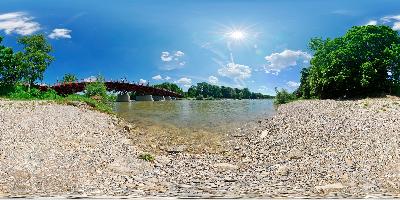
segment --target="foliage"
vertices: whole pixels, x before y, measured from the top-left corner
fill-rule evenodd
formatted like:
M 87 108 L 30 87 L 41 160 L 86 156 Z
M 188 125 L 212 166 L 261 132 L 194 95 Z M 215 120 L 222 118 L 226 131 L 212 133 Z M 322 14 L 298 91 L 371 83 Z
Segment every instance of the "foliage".
M 256 93 L 250 92 L 248 88 L 241 89 L 222 86 L 221 87 L 216 85 L 209 84 L 205 82 L 200 82 L 202 83 L 197 83 L 197 85 L 195 86 L 191 86 L 186 94 L 187 98 L 188 97 L 199 99 L 213 99 L 226 98 L 247 99 L 261 99 L 272 98 L 272 97 L 268 95 L 264 95 L 260 93 Z
M 25 36 L 18 39 L 19 44 L 23 45 L 23 52 L 18 54 L 20 58 L 20 64 L 22 68 L 22 76 L 24 81 L 28 82 L 31 87 L 37 79 L 43 80 L 43 76 L 45 71 L 50 64 L 54 59 L 49 53 L 52 51 L 52 47 L 46 40 L 44 35 L 38 34 L 40 35 Z
M 283 104 L 288 103 L 292 101 L 296 100 L 296 97 L 294 93 L 289 93 L 287 90 L 283 89 L 279 90 L 276 88 L 275 87 L 276 94 L 274 102 L 274 104 Z
M 317 98 L 336 98 L 366 96 L 373 96 L 385 93 L 391 93 L 395 94 L 399 91 L 400 75 L 400 38 L 397 32 L 386 26 L 377 26 L 370 25 L 366 26 L 360 26 L 351 28 L 344 36 L 333 39 L 312 38 L 309 44 L 310 49 L 314 52 L 314 56 L 311 60 L 311 64 L 309 68 L 302 69 L 300 82 L 301 82 L 297 95 L 306 98 L 316 97 Z
M 50 89 L 46 91 L 41 91 L 37 88 L 33 88 L 29 89 L 29 87 L 25 85 L 18 84 L 14 86 L 7 86 L 7 88 L 3 88 L 3 90 L 8 92 L 3 93 L 4 96 L 10 98 L 10 99 L 21 100 L 54 100 L 60 98 L 61 98 L 54 90 Z
M 14 53 L 13 49 L 9 47 L 6 47 L 1 45 L 2 39 L 2 37 L 0 37 L 0 84 L 4 87 L 8 85 L 8 86 L 16 84 L 22 77 L 22 70 L 20 62 L 21 60 L 21 56 L 20 52 L 19 54 Z
M 154 162 L 155 160 L 154 156 L 148 153 L 144 153 L 142 154 L 141 154 L 137 157 L 140 159 L 150 162 Z
M 85 96 L 83 95 L 73 94 L 66 97 L 58 99 L 57 100 L 58 103 L 66 104 L 70 104 L 72 102 L 83 102 L 94 109 L 104 113 L 113 114 L 113 112 L 112 105 L 109 103 L 110 101 L 104 99 L 102 100 L 96 100 Z
M 76 82 L 78 79 L 76 75 L 71 73 L 68 73 L 64 75 L 62 80 L 60 81 L 63 83 L 67 83 Z
M 98 76 L 97 78 L 96 76 L 96 81 L 90 83 L 85 86 L 85 94 L 88 98 L 89 97 L 99 96 L 103 98 L 107 96 L 107 88 L 104 82 L 104 78 L 100 76 Z
M 183 91 L 177 84 L 167 82 L 163 82 L 165 83 L 159 84 L 153 86 L 157 88 L 162 88 L 167 90 L 175 92 L 179 94 L 183 95 L 184 92 Z

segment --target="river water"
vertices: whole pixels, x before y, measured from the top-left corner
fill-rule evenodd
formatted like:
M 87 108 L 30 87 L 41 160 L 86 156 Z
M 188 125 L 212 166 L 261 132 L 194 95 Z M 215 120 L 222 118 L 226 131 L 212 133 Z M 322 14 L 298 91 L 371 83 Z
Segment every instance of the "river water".
M 193 129 L 217 132 L 223 132 L 229 129 L 236 128 L 247 122 L 254 121 L 261 117 L 266 117 L 271 115 L 275 112 L 272 100 L 205 100 L 201 101 L 191 100 L 178 100 L 176 101 L 160 101 L 148 102 L 144 101 L 138 102 L 120 102 L 115 104 L 115 112 L 121 117 L 138 125 L 147 126 L 160 125 L 173 126 L 178 128 Z

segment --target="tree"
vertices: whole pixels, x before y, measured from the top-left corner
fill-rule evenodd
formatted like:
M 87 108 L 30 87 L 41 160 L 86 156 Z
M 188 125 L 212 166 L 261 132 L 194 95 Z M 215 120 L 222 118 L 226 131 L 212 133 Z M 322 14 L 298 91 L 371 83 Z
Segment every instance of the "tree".
M 78 80 L 76 75 L 74 74 L 68 73 L 66 74 L 65 74 L 62 80 L 62 83 L 67 83 L 76 82 Z
M 107 95 L 107 88 L 104 82 L 104 78 L 100 75 L 96 77 L 96 81 L 90 83 L 85 86 L 85 95 L 89 97 L 93 97 L 98 96 L 103 98 L 104 99 Z
M 183 90 L 176 84 L 167 82 L 164 82 L 164 83 L 156 85 L 153 86 L 157 88 L 162 88 L 167 90 L 175 92 L 179 94 L 183 94 Z
M 312 38 L 309 44 L 310 49 L 315 53 L 311 60 L 309 68 L 303 70 L 301 74 L 301 84 L 299 88 L 299 92 L 303 98 L 315 97 L 320 98 L 334 98 L 376 95 L 385 92 L 392 92 L 392 88 L 398 87 L 399 77 L 399 67 L 400 63 L 399 56 L 399 52 L 400 38 L 397 32 L 386 26 L 378 26 L 370 25 L 366 26 L 360 26 L 351 28 L 344 36 L 333 39 Z
M 18 39 L 19 44 L 23 45 L 23 51 L 20 55 L 21 59 L 21 63 L 23 70 L 23 79 L 28 82 L 31 87 L 37 79 L 43 80 L 43 75 L 45 71 L 54 59 L 49 53 L 52 51 L 52 47 L 46 40 L 44 35 L 38 34 L 40 35 L 25 36 Z
M 6 47 L 2 45 L 0 45 L 0 80 L 0 85 L 5 86 L 10 86 L 14 85 L 19 81 L 21 80 L 22 76 L 22 70 L 20 60 L 21 62 L 21 54 L 19 53 L 14 53 L 13 49 L 9 47 Z M 3 38 L 1 36 L 0 39 L 0 43 L 1 44 Z

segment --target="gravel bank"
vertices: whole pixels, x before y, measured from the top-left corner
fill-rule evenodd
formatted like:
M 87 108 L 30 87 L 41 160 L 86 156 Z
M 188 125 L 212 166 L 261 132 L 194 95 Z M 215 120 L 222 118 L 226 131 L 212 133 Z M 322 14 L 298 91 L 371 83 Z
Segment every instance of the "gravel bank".
M 143 144 L 135 144 L 132 133 L 133 127 L 122 128 L 118 119 L 96 112 L 76 107 L 58 105 L 42 102 L 22 102 L 0 101 L 0 194 L 69 195 L 123 195 L 146 196 L 235 197 L 367 197 L 399 196 L 400 192 L 400 113 L 400 99 L 368 99 L 353 101 L 299 101 L 280 106 L 275 116 L 249 124 L 229 135 L 223 146 L 226 150 L 216 154 L 191 154 L 178 150 L 158 153 L 154 163 L 144 161 L 136 158 L 141 153 Z M 145 131 L 141 136 L 146 137 Z

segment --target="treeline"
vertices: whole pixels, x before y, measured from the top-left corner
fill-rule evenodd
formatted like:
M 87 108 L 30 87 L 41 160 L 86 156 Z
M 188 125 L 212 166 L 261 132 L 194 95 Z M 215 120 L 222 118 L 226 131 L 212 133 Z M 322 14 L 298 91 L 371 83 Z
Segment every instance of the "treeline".
M 365 26 L 352 27 L 344 36 L 332 39 L 312 38 L 309 44 L 309 48 L 315 53 L 308 68 L 304 68 L 301 72 L 300 86 L 296 93 L 297 97 L 308 98 L 347 98 L 373 96 L 379 96 L 383 94 L 387 94 L 400 95 L 400 38 L 398 32 L 387 26 L 382 26 L 369 25 Z
M 167 82 L 163 82 L 165 83 L 153 85 L 153 87 L 166 89 L 167 90 L 172 91 L 179 94 L 184 95 L 184 93 L 182 89 L 176 84 Z
M 266 99 L 273 98 L 272 96 L 266 95 L 259 93 L 250 92 L 248 88 L 238 89 L 240 88 L 234 88 L 222 86 L 213 85 L 205 82 L 202 82 L 197 84 L 195 87 L 194 85 L 189 88 L 187 93 L 185 93 L 185 96 L 190 98 L 203 99 L 218 99 L 222 98 L 237 99 Z

